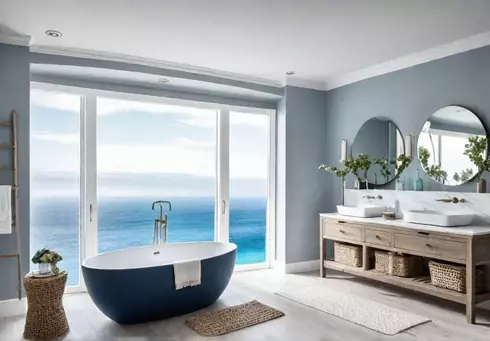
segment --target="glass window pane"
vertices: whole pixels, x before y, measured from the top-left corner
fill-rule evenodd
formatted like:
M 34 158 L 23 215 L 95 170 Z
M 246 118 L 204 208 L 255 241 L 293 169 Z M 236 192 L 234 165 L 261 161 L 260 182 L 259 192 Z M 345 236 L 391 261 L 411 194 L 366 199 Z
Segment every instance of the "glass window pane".
M 236 243 L 238 248 L 237 264 L 245 264 L 260 263 L 266 261 L 266 236 L 267 216 L 268 182 L 269 126 L 269 116 L 265 115 L 234 112 L 230 112 L 230 241 Z
M 31 258 L 38 249 L 49 248 L 59 253 L 64 258 L 59 264 L 60 269 L 68 271 L 68 285 L 79 285 L 79 274 L 80 262 L 79 250 L 80 240 L 79 229 L 80 187 L 79 183 L 80 175 L 80 107 L 81 97 L 77 95 L 65 94 L 33 90 L 31 94 L 31 144 L 30 148 L 31 180 L 31 209 L 30 248 Z M 37 265 L 31 264 L 31 270 L 37 270 Z
M 159 200 L 167 200 L 172 202 L 172 211 L 168 213 L 168 242 L 205 241 L 214 240 L 214 213 L 216 185 L 216 111 L 180 106 L 105 98 L 98 98 L 97 109 L 98 140 L 97 145 L 98 199 L 98 230 L 99 252 L 104 252 L 152 244 L 154 220 L 158 212 L 152 210 L 152 202 Z

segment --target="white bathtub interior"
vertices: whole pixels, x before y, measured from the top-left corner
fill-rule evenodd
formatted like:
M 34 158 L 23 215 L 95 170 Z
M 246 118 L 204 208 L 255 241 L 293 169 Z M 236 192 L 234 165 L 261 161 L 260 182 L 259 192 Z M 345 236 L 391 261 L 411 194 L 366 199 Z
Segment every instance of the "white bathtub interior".
M 198 259 L 202 260 L 215 257 L 229 252 L 234 250 L 237 246 L 232 243 L 208 242 L 195 242 L 193 243 L 178 243 L 121 250 L 102 254 L 88 258 L 83 262 L 83 266 L 88 268 L 113 270 L 134 269 L 173 264 L 173 262 L 194 259 Z

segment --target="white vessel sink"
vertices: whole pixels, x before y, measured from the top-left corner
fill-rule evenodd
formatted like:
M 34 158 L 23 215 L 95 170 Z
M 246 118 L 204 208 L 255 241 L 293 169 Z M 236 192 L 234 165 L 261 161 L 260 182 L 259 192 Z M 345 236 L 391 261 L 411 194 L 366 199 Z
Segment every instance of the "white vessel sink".
M 386 207 L 382 206 L 351 206 L 337 205 L 337 210 L 340 215 L 356 217 L 362 217 L 366 218 L 375 217 L 381 217 L 382 213 L 386 211 Z
M 404 216 L 403 219 L 408 222 L 429 225 L 433 225 L 446 227 L 470 225 L 475 215 L 471 213 L 458 213 L 446 212 L 431 210 L 409 210 L 404 212 Z

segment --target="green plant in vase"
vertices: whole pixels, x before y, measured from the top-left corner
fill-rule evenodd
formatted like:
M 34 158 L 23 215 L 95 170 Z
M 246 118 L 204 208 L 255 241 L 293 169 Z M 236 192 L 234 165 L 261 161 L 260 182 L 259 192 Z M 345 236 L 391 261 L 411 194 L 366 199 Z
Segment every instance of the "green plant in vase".
M 468 144 L 464 144 L 466 149 L 463 155 L 467 155 L 470 160 L 478 169 L 477 180 L 478 178 L 477 191 L 479 193 L 486 193 L 486 181 L 483 177 L 483 171 L 490 171 L 490 162 L 485 154 L 488 146 L 488 141 L 486 137 L 478 136 L 472 136 L 468 138 Z
M 342 188 L 341 189 L 341 202 L 342 206 L 344 203 L 344 199 L 345 179 L 348 174 L 349 174 L 350 170 L 346 167 L 344 162 L 344 167 L 342 168 L 333 167 L 326 165 L 323 164 L 319 166 L 319 169 L 323 170 L 329 173 L 333 174 L 340 179 L 341 179 Z
M 375 164 L 379 165 L 380 167 L 380 172 L 381 174 L 384 178 L 386 184 L 389 180 L 389 176 L 391 175 L 391 171 L 389 169 L 390 161 L 389 163 L 388 159 L 382 158 L 377 158 L 373 160 Z
M 394 160 L 393 165 L 395 169 L 396 173 L 395 178 L 399 178 L 404 171 L 408 168 L 412 161 L 412 159 L 404 154 L 400 154 L 396 160 Z
M 55 274 L 59 273 L 59 269 L 57 265 L 58 262 L 63 260 L 62 256 L 56 252 L 48 249 L 44 248 L 37 251 L 33 257 L 32 262 L 40 265 L 40 272 L 43 273 L 49 272 L 49 265 L 51 268 L 51 272 Z M 47 269 L 42 265 L 47 265 L 48 267 Z
M 360 153 L 355 160 L 356 160 L 357 167 L 362 173 L 363 174 L 366 187 L 366 189 L 368 189 L 368 185 L 367 174 L 372 164 L 372 162 L 367 154 Z
M 395 169 L 396 189 L 399 190 L 403 190 L 403 183 L 400 179 L 401 176 L 404 171 L 408 168 L 412 161 L 412 159 L 404 154 L 400 154 L 396 159 L 391 161 L 391 163 L 394 167 Z
M 366 189 L 368 188 L 367 174 L 372 163 L 368 155 L 361 153 L 354 159 L 351 155 L 350 161 L 347 166 L 356 177 L 356 180 L 358 184 L 357 189 L 359 189 L 362 181 L 365 181 Z M 359 171 L 364 176 L 364 178 L 359 177 Z
M 348 172 L 354 175 L 355 179 L 355 183 L 354 185 L 355 189 L 359 189 L 359 186 L 361 179 L 359 175 L 359 166 L 357 160 L 351 155 L 348 159 L 344 161 L 344 165 Z

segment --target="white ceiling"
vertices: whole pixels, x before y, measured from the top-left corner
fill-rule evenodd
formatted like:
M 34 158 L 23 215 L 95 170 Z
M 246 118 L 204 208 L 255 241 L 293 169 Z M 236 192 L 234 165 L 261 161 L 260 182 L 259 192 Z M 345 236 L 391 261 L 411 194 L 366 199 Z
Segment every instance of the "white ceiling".
M 6 29 L 32 37 L 34 45 L 101 51 L 107 53 L 129 55 L 212 69 L 280 82 L 284 80 L 286 70 L 296 70 L 296 77 L 317 81 L 325 81 L 332 77 L 357 71 L 387 61 L 485 32 L 490 31 L 490 1 L 486 0 L 292 0 L 148 0 L 144 1 L 126 0 L 0 0 L 0 23 Z M 63 36 L 54 40 L 43 33 L 48 29 L 60 30 Z

